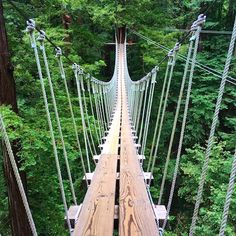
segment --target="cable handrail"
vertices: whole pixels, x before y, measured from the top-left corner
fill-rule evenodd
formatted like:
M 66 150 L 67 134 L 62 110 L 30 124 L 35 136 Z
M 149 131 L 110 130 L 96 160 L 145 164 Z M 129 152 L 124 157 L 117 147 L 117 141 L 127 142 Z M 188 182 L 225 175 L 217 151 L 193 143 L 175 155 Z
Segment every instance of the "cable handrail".
M 169 52 L 171 49 L 153 40 L 134 30 L 130 29 L 131 32 L 143 39 L 167 52 Z M 219 78 L 223 77 L 221 72 L 214 69 L 209 66 L 205 65 L 204 65 L 198 61 L 196 61 L 196 67 L 197 67 L 203 70 L 208 73 L 213 75 Z M 186 62 L 187 58 L 187 57 L 182 54 L 178 53 L 178 55 L 177 56 L 182 60 Z M 227 78 L 228 78 L 227 81 L 228 82 L 232 84 L 234 84 L 231 80 L 236 81 L 236 78 L 232 77 L 228 75 Z

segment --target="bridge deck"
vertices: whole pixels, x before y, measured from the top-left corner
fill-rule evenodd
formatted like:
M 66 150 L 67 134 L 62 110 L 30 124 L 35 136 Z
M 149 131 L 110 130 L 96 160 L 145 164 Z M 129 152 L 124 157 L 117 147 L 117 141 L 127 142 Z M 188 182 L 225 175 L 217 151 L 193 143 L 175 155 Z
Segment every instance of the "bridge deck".
M 137 151 L 134 145 L 134 141 L 130 123 L 129 119 L 129 115 L 127 105 L 128 101 L 126 96 L 126 92 L 124 76 L 124 62 L 121 58 L 120 65 L 122 84 L 122 113 L 121 136 L 120 168 L 120 185 L 119 208 L 119 236 L 128 236 L 142 235 L 155 236 L 159 235 L 153 209 L 145 187 L 143 171 L 142 171 L 138 157 Z M 123 57 L 123 47 L 121 47 L 120 52 L 120 56 Z
M 121 93 L 122 92 L 118 91 L 118 98 L 117 105 L 111 127 L 108 133 L 107 138 L 105 143 L 98 163 L 95 170 L 91 184 L 89 187 L 85 197 L 79 217 L 74 231 L 74 235 L 78 236 L 82 235 L 84 236 L 99 235 L 101 236 L 108 235 L 106 236 L 113 235 L 114 224 L 115 204 L 115 194 L 116 184 L 117 170 L 118 148 L 120 131 L 121 111 Z
M 111 126 L 101 155 L 97 164 L 91 184 L 86 194 L 78 221 L 75 228 L 74 235 L 79 236 L 85 235 L 94 236 L 112 236 L 114 228 L 115 194 L 119 195 L 119 235 L 126 236 L 144 235 L 153 236 L 159 235 L 152 206 L 146 190 L 143 173 L 140 165 L 139 158 L 134 145 L 134 140 L 129 119 L 126 94 L 125 90 L 124 69 L 124 59 L 123 54 L 124 46 L 122 43 L 119 47 L 119 54 L 118 87 L 117 106 Z M 120 170 L 117 170 L 118 146 L 121 126 L 120 164 Z M 120 184 L 119 193 L 115 193 L 116 185 L 117 172 L 120 172 Z

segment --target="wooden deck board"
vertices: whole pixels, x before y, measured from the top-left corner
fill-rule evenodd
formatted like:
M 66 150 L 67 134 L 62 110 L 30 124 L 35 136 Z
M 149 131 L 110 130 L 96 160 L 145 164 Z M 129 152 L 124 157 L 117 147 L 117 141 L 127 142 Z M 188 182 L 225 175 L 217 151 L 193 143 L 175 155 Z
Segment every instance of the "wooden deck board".
M 107 132 L 106 141 L 104 145 L 102 153 L 101 153 L 99 162 L 96 167 L 92 180 L 84 199 L 83 204 L 74 232 L 74 236 L 112 236 L 114 228 L 115 200 L 115 196 L 117 173 L 117 167 L 118 151 L 120 130 L 121 110 L 121 93 L 119 90 L 118 95 L 118 99 L 117 106 L 109 132 Z
M 117 171 L 118 148 L 119 146 L 119 136 L 121 136 L 120 165 L 119 214 L 119 235 L 122 236 L 157 236 L 159 235 L 155 219 L 155 215 L 149 198 L 146 189 L 144 182 L 144 178 L 134 141 L 134 133 L 131 128 L 127 105 L 127 100 L 125 91 L 124 74 L 123 45 L 120 45 L 118 79 L 118 93 L 116 107 L 111 125 L 106 137 L 102 152 L 95 170 L 91 184 L 87 191 L 79 217 L 75 227 L 74 236 L 112 236 L 114 228 L 115 198 Z M 121 126 L 121 135 L 120 134 L 120 124 Z
M 128 114 L 126 93 L 125 90 L 125 84 L 123 81 L 122 86 L 122 113 L 121 136 L 120 166 L 120 185 L 119 208 L 119 236 L 137 236 L 135 235 L 143 236 L 155 236 L 159 235 L 155 219 L 155 215 L 149 198 L 145 186 L 143 173 L 139 163 L 136 149 L 134 145 L 134 141 Z M 121 59 L 120 66 L 121 70 L 124 70 L 124 66 Z M 122 48 L 120 53 L 122 57 Z M 125 75 L 123 72 L 121 76 Z
M 115 193 L 116 177 L 117 159 L 117 155 L 103 154 L 96 168 L 92 182 L 86 194 L 81 211 L 74 231 L 74 235 L 78 236 L 82 235 L 86 236 L 99 235 L 101 236 L 108 235 L 106 236 L 113 235 L 114 214 L 115 206 Z

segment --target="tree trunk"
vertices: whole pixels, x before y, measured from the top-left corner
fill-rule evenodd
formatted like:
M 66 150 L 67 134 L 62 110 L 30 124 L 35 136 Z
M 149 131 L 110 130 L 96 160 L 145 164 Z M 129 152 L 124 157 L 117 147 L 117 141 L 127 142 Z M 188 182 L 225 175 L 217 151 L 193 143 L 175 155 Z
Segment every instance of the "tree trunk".
M 227 26 L 230 27 L 230 30 L 233 26 L 234 21 L 236 10 L 236 4 L 235 0 L 229 0 L 229 3 L 227 15 Z
M 126 27 L 124 26 L 122 27 L 117 28 L 117 37 L 118 43 L 123 44 L 125 41 Z
M 12 169 L 8 154 L 5 146 L 3 145 L 4 166 L 4 170 L 6 181 L 8 194 L 9 204 L 9 214 L 11 225 L 12 235 L 17 236 L 28 236 L 32 235 L 23 203 L 21 197 L 15 178 L 14 173 Z M 16 97 L 16 93 L 15 84 L 13 76 L 13 68 L 10 61 L 10 54 L 8 48 L 7 38 L 4 19 L 3 14 L 3 5 L 2 0 L 0 0 L 0 104 L 11 105 L 13 111 L 18 112 Z M 13 146 L 13 151 L 16 158 L 16 162 L 18 163 L 17 156 L 16 157 L 17 149 L 17 142 Z M 24 186 L 26 182 L 26 177 L 24 173 L 21 172 L 21 176 Z

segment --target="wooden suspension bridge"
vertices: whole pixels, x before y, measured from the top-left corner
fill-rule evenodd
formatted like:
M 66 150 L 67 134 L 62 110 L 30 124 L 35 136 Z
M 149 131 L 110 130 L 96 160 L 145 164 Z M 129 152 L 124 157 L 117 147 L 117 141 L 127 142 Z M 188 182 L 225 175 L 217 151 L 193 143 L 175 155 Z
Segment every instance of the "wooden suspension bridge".
M 117 45 L 117 62 L 118 68 L 115 74 L 117 81 L 117 90 L 116 105 L 113 114 L 110 127 L 103 146 L 101 154 L 90 185 L 81 208 L 78 220 L 75 226 L 74 235 L 113 235 L 114 227 L 114 222 L 115 214 L 119 221 L 119 235 L 159 235 L 157 224 L 158 219 L 148 195 L 144 180 L 144 174 L 140 164 L 140 160 L 135 143 L 135 133 L 132 127 L 132 122 L 130 118 L 127 96 L 127 89 L 125 85 L 125 67 L 127 67 L 124 54 L 125 52 L 125 43 L 120 41 Z M 117 209 L 116 208 L 116 201 L 118 201 Z
M 167 223 L 173 198 L 182 147 L 191 89 L 194 69 L 198 64 L 196 60 L 200 33 L 205 20 L 205 15 L 201 15 L 194 21 L 188 34 L 184 36 L 166 56 L 162 61 L 168 58 L 167 66 L 154 133 L 154 139 L 147 171 L 145 173 L 142 165 L 145 160 L 144 152 L 146 144 L 153 96 L 155 88 L 158 66 L 139 81 L 132 81 L 128 72 L 126 48 L 126 31 L 124 27 L 117 29 L 115 66 L 113 78 L 108 82 L 100 81 L 85 73 L 79 65 L 73 63 L 73 69 L 75 76 L 81 113 L 88 169 L 87 174 L 83 157 L 80 158 L 83 166 L 84 178 L 88 188 L 82 204 L 78 205 L 76 199 L 59 116 L 46 52 L 44 45 L 45 40 L 52 43 L 45 33 L 36 27 L 34 20 L 27 20 L 27 28 L 36 61 L 52 142 L 61 193 L 65 211 L 65 219 L 70 235 L 79 236 L 109 236 L 117 234 L 121 236 L 157 236 L 162 235 Z M 178 100 L 169 148 L 172 149 L 175 130 L 183 95 L 183 90 L 188 76 L 188 83 L 180 139 L 171 189 L 167 207 L 160 204 L 166 177 L 165 169 L 163 177 L 158 205 L 154 205 L 149 189 L 153 176 L 153 170 L 156 160 L 161 132 L 172 76 L 181 42 L 189 36 L 188 57 L 184 58 L 186 62 L 184 74 Z M 215 110 L 202 173 L 191 226 L 189 235 L 193 236 L 194 232 L 205 179 L 215 131 L 225 85 L 227 81 L 231 83 L 233 78 L 228 76 L 229 69 L 236 38 L 236 18 L 229 49 Z M 42 69 L 44 64 L 49 84 L 58 126 L 74 204 L 68 208 L 61 172 L 54 132 L 50 114 Z M 9 156 L 10 163 L 16 180 L 32 234 L 37 235 L 36 229 L 27 199 L 2 116 L 0 116 L 0 129 L 3 134 L 3 141 Z M 87 87 L 89 92 L 93 91 L 95 100 L 96 116 L 100 122 L 100 127 L 97 131 L 97 135 L 101 142 L 100 153 L 96 153 L 93 137 L 91 133 L 89 120 L 85 119 L 87 112 L 87 106 L 84 93 L 85 89 L 84 81 L 87 77 Z M 220 236 L 224 234 L 236 171 L 236 152 L 235 152 L 220 232 Z M 64 81 L 79 150 L 80 146 L 79 140 L 62 61 L 62 50 L 53 44 L 56 50 L 56 55 L 61 75 Z M 93 173 L 91 172 L 90 163 L 91 154 L 96 154 L 92 158 L 96 165 Z M 39 56 L 37 41 L 40 45 L 43 61 Z M 40 32 L 36 43 L 35 31 Z M 166 168 L 168 167 L 169 158 L 167 153 Z M 90 98 L 91 109 L 93 112 L 93 104 Z

